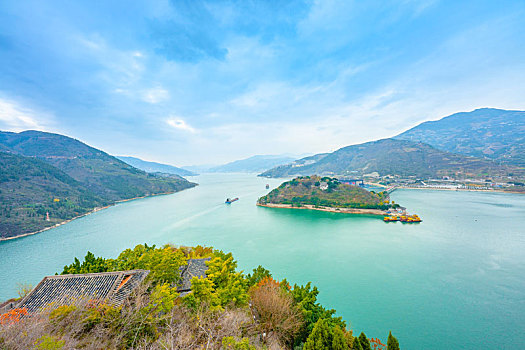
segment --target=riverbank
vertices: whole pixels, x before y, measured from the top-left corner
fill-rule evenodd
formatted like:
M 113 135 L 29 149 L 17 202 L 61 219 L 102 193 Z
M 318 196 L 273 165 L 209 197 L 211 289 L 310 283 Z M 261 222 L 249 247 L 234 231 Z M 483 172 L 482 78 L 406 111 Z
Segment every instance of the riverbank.
M 89 215 L 116 205 L 122 203 L 145 198 L 173 194 L 181 191 L 172 191 L 170 192 L 166 192 L 160 193 L 144 196 L 137 197 L 115 201 L 114 203 L 107 206 L 94 208 L 92 210 L 82 214 L 48 227 L 46 227 L 40 230 L 32 232 L 22 234 L 10 237 L 4 237 L 0 238 L 0 242 L 5 241 L 21 238 L 34 235 L 60 226 L 68 223 L 79 218 Z M 196 187 L 194 186 L 189 188 Z
M 345 208 L 323 207 L 311 205 L 303 205 L 300 207 L 294 206 L 287 204 L 279 204 L 269 203 L 265 204 L 257 203 L 257 206 L 273 208 L 299 209 L 314 210 L 328 212 L 349 214 L 372 215 L 384 216 L 389 214 L 387 212 L 382 210 L 376 209 L 352 208 Z
M 477 189 L 457 188 L 435 187 L 413 187 L 403 186 L 399 186 L 395 188 L 398 189 L 421 190 L 432 190 L 455 191 L 462 191 L 473 192 L 496 193 L 500 193 L 525 194 L 525 191 L 517 191 L 497 189 Z

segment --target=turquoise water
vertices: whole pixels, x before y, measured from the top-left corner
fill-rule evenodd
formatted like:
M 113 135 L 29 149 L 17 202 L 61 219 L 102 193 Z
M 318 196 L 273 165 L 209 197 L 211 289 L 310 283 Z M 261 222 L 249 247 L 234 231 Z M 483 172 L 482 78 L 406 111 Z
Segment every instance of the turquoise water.
M 298 283 L 313 282 L 321 291 L 319 298 L 325 306 L 337 309 L 355 331 L 386 340 L 389 329 L 397 336 L 403 349 L 525 349 L 525 337 L 522 333 L 525 319 L 525 196 L 509 194 L 441 191 L 399 190 L 393 193 L 393 199 L 421 216 L 424 222 L 419 224 L 384 223 L 378 218 L 301 210 L 264 208 L 254 206 L 256 199 L 267 192 L 264 185 L 278 186 L 282 180 L 264 179 L 244 174 L 215 174 L 195 177 L 200 186 L 173 195 L 156 197 L 124 203 L 79 219 L 55 229 L 37 235 L 0 243 L 0 300 L 16 295 L 16 282 L 37 283 L 43 276 L 53 274 L 76 256 L 84 256 L 87 250 L 106 257 L 115 257 L 122 249 L 142 243 L 189 245 L 204 244 L 232 252 L 245 272 L 261 264 L 272 271 L 274 276 Z M 223 204 L 225 197 L 236 197 L 241 199 L 231 205 Z

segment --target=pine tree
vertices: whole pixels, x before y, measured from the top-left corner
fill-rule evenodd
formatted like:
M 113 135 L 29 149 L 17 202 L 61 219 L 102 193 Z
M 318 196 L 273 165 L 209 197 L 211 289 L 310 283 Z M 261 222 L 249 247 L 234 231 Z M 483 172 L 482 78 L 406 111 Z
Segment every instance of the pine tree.
M 387 342 L 387 350 L 400 350 L 400 348 L 398 340 L 392 335 L 391 331 L 390 331 Z
M 365 332 L 362 332 L 359 337 L 359 341 L 363 350 L 371 350 L 371 346 L 370 342 L 364 333 Z
M 327 323 L 325 319 L 319 319 L 316 323 L 303 348 L 303 350 L 331 349 L 332 345 L 333 337 L 333 332 L 330 328 Z
M 343 330 L 338 326 L 336 326 L 333 331 L 332 349 L 335 350 L 347 350 L 348 348 Z
M 355 350 L 363 350 L 362 346 L 361 345 L 360 341 L 358 337 L 354 337 L 354 340 L 352 349 Z

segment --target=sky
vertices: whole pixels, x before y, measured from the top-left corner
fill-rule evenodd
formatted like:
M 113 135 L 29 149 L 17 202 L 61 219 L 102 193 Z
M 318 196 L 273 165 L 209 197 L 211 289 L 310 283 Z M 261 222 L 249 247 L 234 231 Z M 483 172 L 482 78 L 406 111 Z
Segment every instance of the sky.
M 525 1 L 443 1 L 435 0 L 365 1 L 249 1 L 117 1 L 33 1 L 5 0 L 0 2 L 0 130 L 15 131 L 33 129 L 65 134 L 114 155 L 128 155 L 175 165 L 218 164 L 259 154 L 310 154 L 333 151 L 344 146 L 393 136 L 426 120 L 435 120 L 453 113 L 484 107 L 525 110 Z

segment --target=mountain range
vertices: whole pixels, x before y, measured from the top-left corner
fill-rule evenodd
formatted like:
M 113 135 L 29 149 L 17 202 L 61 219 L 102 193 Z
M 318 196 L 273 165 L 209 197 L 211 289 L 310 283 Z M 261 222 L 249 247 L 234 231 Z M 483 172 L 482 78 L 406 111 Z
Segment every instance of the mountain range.
M 86 213 L 95 208 L 112 204 L 116 201 L 151 195 L 179 191 L 196 185 L 175 174 L 169 177 L 150 174 L 133 167 L 102 151 L 89 146 L 77 140 L 61 135 L 36 131 L 25 131 L 20 133 L 0 132 L 0 234 L 0 238 L 10 237 L 39 230 Z M 49 213 L 49 221 L 45 220 L 46 213 Z
M 406 131 L 394 138 L 426 143 L 445 151 L 482 158 L 492 159 L 502 163 L 524 167 L 525 163 L 525 111 L 519 111 L 483 108 L 468 112 L 457 113 L 435 121 L 428 121 Z
M 423 123 L 391 139 L 386 139 L 344 147 L 331 153 L 323 153 L 297 160 L 290 164 L 278 166 L 262 173 L 261 176 L 274 177 L 321 174 L 332 175 L 361 176 L 367 174 L 410 176 L 421 178 L 448 176 L 485 178 L 494 176 L 503 177 L 509 174 L 524 174 L 523 163 L 525 139 L 525 112 L 493 109 L 480 109 L 472 112 L 455 114 L 437 121 Z
M 501 166 L 493 161 L 455 154 L 439 150 L 427 144 L 395 139 L 384 139 L 356 145 L 348 146 L 329 154 L 324 154 L 295 162 L 291 164 L 277 167 L 262 173 L 261 176 L 274 177 L 284 177 L 298 175 L 310 175 L 314 174 L 333 175 L 356 176 L 360 177 L 367 174 L 377 173 L 381 175 L 398 175 L 402 177 L 414 176 L 420 178 L 449 176 L 456 177 L 466 176 L 475 177 L 485 174 L 496 174 L 503 177 L 509 170 Z
M 172 174 L 182 176 L 193 176 L 198 175 L 197 173 L 184 169 L 177 167 L 171 165 L 148 161 L 143 160 L 135 157 L 127 156 L 118 156 L 115 157 L 130 165 L 136 168 L 140 169 L 149 173 L 153 173 Z
M 248 173 L 261 172 L 283 164 L 287 164 L 292 162 L 296 159 L 288 156 L 276 155 L 257 155 L 244 159 L 238 160 L 222 165 L 209 168 L 206 172 L 218 172 L 222 173 L 241 172 Z

